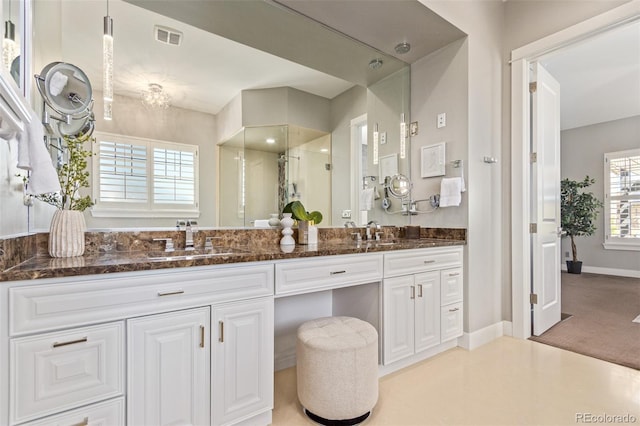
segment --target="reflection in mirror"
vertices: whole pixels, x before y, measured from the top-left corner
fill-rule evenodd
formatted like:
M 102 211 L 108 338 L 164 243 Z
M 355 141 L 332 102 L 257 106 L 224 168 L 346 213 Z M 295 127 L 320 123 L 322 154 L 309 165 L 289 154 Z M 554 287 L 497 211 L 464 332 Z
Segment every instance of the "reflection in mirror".
M 22 30 L 21 26 L 23 1 L 19 0 L 2 0 L 2 14 L 4 21 L 4 32 L 2 44 L 2 66 L 9 71 L 18 87 L 22 87 L 21 78 L 21 36 Z
M 220 173 L 219 204 L 219 226 L 241 226 L 266 227 L 271 215 L 280 213 L 286 204 L 297 199 L 315 210 L 327 212 L 331 211 L 330 201 L 331 189 L 330 134 L 318 130 L 308 129 L 293 125 L 247 127 L 219 145 L 219 169 Z
M 102 120 L 101 102 L 96 103 L 96 130 L 115 134 L 198 145 L 202 165 L 199 178 L 201 195 L 199 223 L 203 226 L 250 226 L 281 210 L 282 204 L 298 195 L 307 208 L 324 212 L 323 226 L 341 226 L 358 215 L 363 175 L 377 175 L 377 192 L 382 195 L 381 163 L 373 163 L 372 144 L 374 123 L 386 135 L 379 145 L 379 160 L 394 154 L 397 158 L 397 172 L 408 175 L 408 145 L 403 158 L 399 137 L 402 120 L 409 121 L 409 71 L 405 63 L 366 47 L 365 53 L 355 53 L 352 47 L 339 47 L 339 43 L 364 45 L 303 17 L 282 10 L 268 2 L 244 2 L 230 1 L 200 2 L 111 0 L 109 14 L 114 20 L 114 85 L 113 123 Z M 97 2 L 65 0 L 34 0 L 34 69 L 40 69 L 47 63 L 61 61 L 76 64 L 85 71 L 95 88 L 102 87 L 102 20 L 107 10 Z M 327 105 L 326 125 L 318 127 L 303 121 L 271 120 L 227 126 L 221 118 L 240 91 L 257 88 L 289 88 L 321 98 Z M 258 191 L 265 203 L 254 207 L 248 203 L 261 198 L 245 192 L 253 188 L 249 179 L 256 176 L 256 150 L 245 145 L 250 135 L 265 125 L 286 128 L 288 146 L 272 154 L 269 161 L 276 167 L 283 163 L 284 171 L 271 171 L 278 180 L 271 181 L 269 191 Z M 86 216 L 89 228 L 117 228 L 149 226 L 170 227 L 176 219 L 147 218 L 113 219 Z M 171 97 L 171 107 L 163 111 L 147 110 L 140 102 L 140 93 L 151 83 L 160 83 Z M 295 129 L 317 129 L 327 136 L 328 152 L 315 151 L 309 141 L 294 146 L 293 135 Z M 358 147 L 366 146 L 366 154 L 358 160 L 352 156 L 350 120 L 365 115 L 366 138 Z M 288 38 L 313 47 L 323 55 L 307 55 L 298 61 L 274 31 L 299 31 Z M 381 198 L 376 198 L 368 215 L 382 224 L 406 224 L 408 218 L 384 213 Z M 174 29 L 181 36 L 179 46 L 163 44 L 153 37 L 161 27 Z M 244 159 L 244 196 L 240 185 L 240 168 L 230 171 L 240 152 Z M 210 22 L 202 22 L 200 8 L 217 8 Z M 40 228 L 48 228 L 48 216 L 41 217 L 36 205 L 35 217 Z M 274 107 L 243 104 L 243 109 L 273 112 Z M 374 58 L 382 58 L 385 66 L 374 70 L 366 65 Z M 352 169 L 355 164 L 364 164 L 358 178 L 354 179 Z M 367 59 L 362 68 L 355 66 L 355 56 Z M 297 63 L 333 73 L 340 78 L 318 72 Z M 273 24 L 283 15 L 290 25 Z M 310 176 L 312 164 L 319 167 L 318 175 Z M 241 139 L 242 150 L 232 142 L 236 137 Z M 103 93 L 94 93 L 94 99 L 100 99 Z M 273 57 L 275 52 L 288 60 Z M 313 34 L 314 42 L 304 38 Z M 232 41 L 242 37 L 242 44 Z M 247 25 L 255 31 L 246 32 Z M 260 51 L 247 46 L 259 46 Z

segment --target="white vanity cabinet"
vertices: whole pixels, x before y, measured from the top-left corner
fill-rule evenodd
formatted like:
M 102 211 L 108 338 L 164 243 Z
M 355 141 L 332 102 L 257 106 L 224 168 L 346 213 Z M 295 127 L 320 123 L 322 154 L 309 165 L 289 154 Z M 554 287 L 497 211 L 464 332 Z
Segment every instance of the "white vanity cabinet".
M 462 335 L 462 304 L 463 300 L 462 247 L 449 247 L 395 252 L 385 254 L 385 264 L 383 286 L 383 364 L 388 365 L 400 360 L 411 357 Z
M 270 413 L 273 407 L 274 325 L 274 303 L 272 297 L 215 306 L 213 312 L 212 330 L 213 390 L 212 400 L 213 408 L 213 424 L 217 426 L 233 424 L 253 417 L 262 413 Z
M 210 340 L 208 336 L 210 329 L 210 307 L 198 308 L 136 318 L 127 321 L 128 358 L 127 425 L 205 425 L 210 424 L 209 402 L 210 398 Z
M 5 311 L 9 321 L 0 322 L 0 344 L 2 368 L 10 372 L 8 383 L 0 383 L 0 395 L 9 395 L 0 402 L 0 424 L 21 425 L 31 422 L 35 425 L 88 424 L 167 425 L 171 424 L 222 425 L 242 423 L 270 424 L 273 405 L 273 322 L 274 264 L 260 263 L 222 265 L 36 280 L 3 284 L 0 295 L 0 311 Z

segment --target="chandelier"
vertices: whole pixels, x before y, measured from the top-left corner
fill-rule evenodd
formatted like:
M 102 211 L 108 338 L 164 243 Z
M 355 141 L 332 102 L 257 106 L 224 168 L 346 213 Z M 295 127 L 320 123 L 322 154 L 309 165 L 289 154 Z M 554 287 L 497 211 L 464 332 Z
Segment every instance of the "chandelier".
M 163 89 L 162 85 L 155 83 L 150 83 L 148 89 L 149 90 L 143 90 L 141 94 L 142 100 L 142 104 L 146 107 L 150 109 L 166 109 L 170 106 L 170 102 L 171 98 Z

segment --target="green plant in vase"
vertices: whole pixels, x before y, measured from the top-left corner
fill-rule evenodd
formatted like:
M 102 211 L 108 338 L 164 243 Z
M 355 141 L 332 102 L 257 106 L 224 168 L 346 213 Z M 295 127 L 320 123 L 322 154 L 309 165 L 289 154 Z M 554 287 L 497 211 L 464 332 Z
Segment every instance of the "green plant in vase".
M 84 235 L 86 228 L 84 217 L 82 212 L 94 204 L 90 196 L 79 196 L 79 189 L 90 187 L 87 157 L 91 156 L 92 152 L 86 149 L 84 144 L 90 140 L 90 136 L 80 136 L 74 137 L 64 136 L 65 152 L 68 160 L 57 169 L 57 173 L 61 188 L 60 192 L 38 195 L 36 198 L 58 208 L 52 218 L 49 236 L 49 254 L 53 257 L 68 257 L 81 256 L 84 252 L 85 246 Z

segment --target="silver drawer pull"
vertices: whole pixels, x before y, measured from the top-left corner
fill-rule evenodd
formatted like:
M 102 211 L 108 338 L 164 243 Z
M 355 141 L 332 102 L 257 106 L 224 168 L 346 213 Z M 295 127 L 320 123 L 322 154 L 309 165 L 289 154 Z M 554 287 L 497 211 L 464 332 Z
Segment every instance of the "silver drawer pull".
M 461 274 L 458 272 L 454 272 L 456 273 L 449 273 L 450 278 L 451 277 L 455 276 L 459 276 Z
M 434 263 L 437 261 L 435 260 L 426 260 L 425 259 L 424 264 L 429 264 Z
M 411 286 L 411 292 L 410 299 L 415 299 L 415 286 Z
M 343 270 L 339 271 L 334 271 L 330 272 L 330 275 L 334 275 L 347 273 L 346 272 L 346 270 Z
M 54 348 L 56 348 L 71 345 L 81 343 L 86 343 L 88 339 L 86 337 L 83 338 L 71 341 L 65 342 L 54 342 L 52 346 Z
M 175 291 L 163 292 L 158 292 L 158 296 L 166 296 L 182 294 L 184 293 L 184 290 L 179 290 Z
M 221 343 L 224 343 L 224 323 L 223 321 L 219 321 L 219 337 L 218 341 Z
M 89 424 L 89 419 L 90 418 L 86 417 L 80 422 L 69 426 L 88 426 Z
M 455 308 L 453 309 L 449 309 L 449 312 L 455 312 L 459 310 L 459 308 Z

